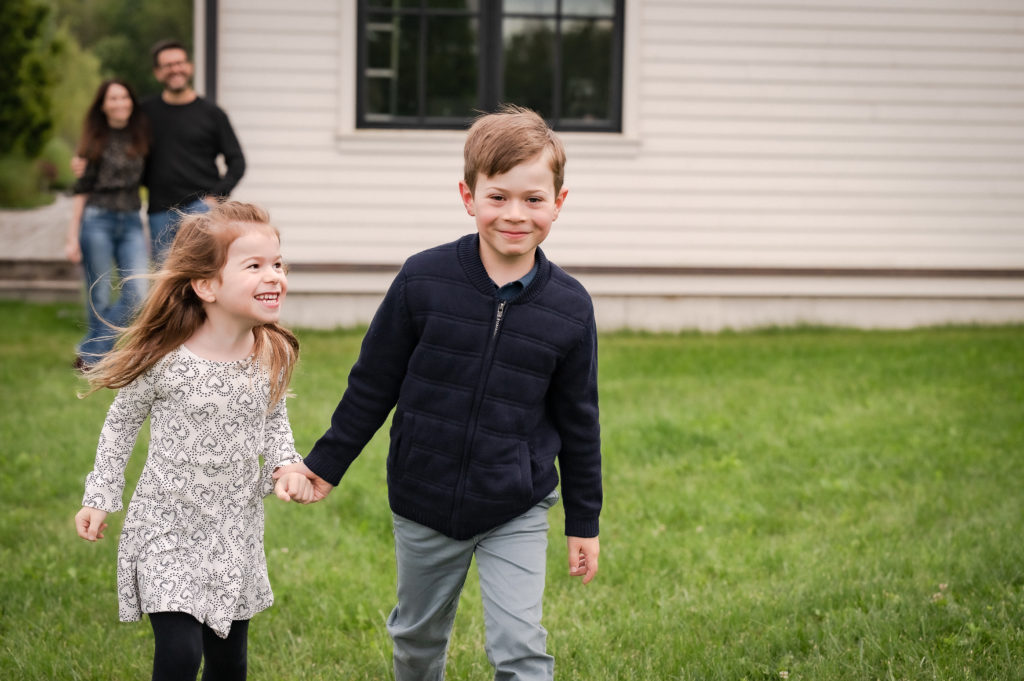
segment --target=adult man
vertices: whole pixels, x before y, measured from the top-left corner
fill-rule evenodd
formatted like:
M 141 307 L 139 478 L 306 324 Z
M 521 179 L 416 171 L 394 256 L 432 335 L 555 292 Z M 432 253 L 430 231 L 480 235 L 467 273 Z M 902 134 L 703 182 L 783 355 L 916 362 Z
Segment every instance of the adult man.
M 161 41 L 152 48 L 154 76 L 163 86 L 162 94 L 144 100 L 139 107 L 147 117 L 152 131 L 152 137 L 142 182 L 149 191 L 148 208 L 152 259 L 159 266 L 176 233 L 182 215 L 207 211 L 220 200 L 227 197 L 245 172 L 245 159 L 237 138 L 225 112 L 210 101 L 198 96 L 191 84 L 194 68 L 183 45 L 176 41 Z M 76 176 L 81 176 L 86 167 L 86 160 L 76 156 L 70 164 Z M 216 160 L 222 154 L 227 171 L 222 176 Z
M 153 260 L 159 264 L 174 238 L 182 214 L 205 212 L 218 201 L 228 196 L 244 174 L 245 160 L 238 140 L 224 111 L 196 93 L 191 84 L 194 68 L 183 45 L 175 41 L 163 41 L 153 47 L 152 55 L 155 78 L 163 85 L 163 93 L 143 101 L 140 108 L 149 118 L 153 136 L 143 180 L 149 191 L 149 224 Z M 227 171 L 222 176 L 216 162 L 218 155 L 223 155 Z

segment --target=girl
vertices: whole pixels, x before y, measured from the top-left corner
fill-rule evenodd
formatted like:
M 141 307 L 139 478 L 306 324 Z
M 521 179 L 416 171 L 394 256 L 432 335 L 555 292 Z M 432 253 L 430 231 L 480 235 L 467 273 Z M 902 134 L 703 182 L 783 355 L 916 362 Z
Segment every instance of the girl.
M 137 621 L 147 612 L 155 635 L 154 679 L 194 679 L 205 655 L 204 679 L 245 679 L 248 619 L 272 604 L 263 545 L 263 497 L 273 490 L 282 500 L 312 501 L 312 485 L 300 474 L 288 474 L 273 484 L 272 471 L 286 463 L 299 461 L 286 412 L 285 393 L 299 351 L 296 337 L 277 323 L 287 287 L 279 237 L 264 211 L 251 205 L 229 201 L 208 213 L 186 217 L 145 306 L 111 352 L 87 373 L 92 392 L 105 387 L 119 390 L 101 432 L 94 469 L 86 478 L 83 507 L 75 517 L 78 536 L 91 541 L 102 538 L 107 513 L 120 510 L 125 468 L 142 422 L 151 415 L 149 454 L 126 516 L 118 550 L 118 592 L 120 620 Z
M 145 280 L 137 276 L 148 271 L 147 247 L 140 216 L 141 205 L 139 187 L 149 143 L 147 123 L 137 107 L 137 100 L 130 86 L 125 81 L 110 79 L 101 84 L 87 113 L 77 153 L 87 161 L 84 173 L 75 183 L 72 210 L 65 249 L 66 257 L 73 263 L 83 262 L 86 288 L 87 332 L 79 345 L 74 367 L 83 369 L 96 362 L 112 348 L 114 337 L 108 325 L 125 326 L 145 295 Z M 112 304 L 112 269 L 116 266 L 123 283 L 119 299 Z

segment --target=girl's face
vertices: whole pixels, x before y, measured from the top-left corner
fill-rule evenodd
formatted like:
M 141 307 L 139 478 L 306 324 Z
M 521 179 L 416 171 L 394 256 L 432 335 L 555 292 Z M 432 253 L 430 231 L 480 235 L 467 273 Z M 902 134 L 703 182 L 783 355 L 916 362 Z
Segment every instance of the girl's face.
M 128 89 L 118 83 L 112 83 L 107 87 L 102 106 L 102 111 L 106 115 L 108 123 L 112 128 L 122 128 L 126 126 L 133 111 L 133 105 Z
M 268 228 L 256 226 L 233 241 L 228 249 L 226 261 L 218 277 L 209 283 L 214 299 L 210 304 L 216 307 L 218 312 L 236 320 L 244 328 L 278 321 L 281 307 L 287 291 L 287 280 L 278 237 Z

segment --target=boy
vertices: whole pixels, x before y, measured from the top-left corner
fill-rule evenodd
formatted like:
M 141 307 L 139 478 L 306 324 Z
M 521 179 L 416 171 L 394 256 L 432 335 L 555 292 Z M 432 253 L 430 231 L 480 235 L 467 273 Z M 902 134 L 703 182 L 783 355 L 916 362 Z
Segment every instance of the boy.
M 556 458 L 561 472 L 570 573 L 588 583 L 597 573 L 602 492 L 598 413 L 596 330 L 591 300 L 583 286 L 548 261 L 540 248 L 568 195 L 562 185 L 565 156 L 561 142 L 535 112 L 507 105 L 496 113 L 479 117 L 469 131 L 465 147 L 465 175 L 458 187 L 467 212 L 476 219 L 477 233 L 415 255 L 405 263 L 373 319 L 331 425 L 304 461 L 321 499 L 330 491 L 395 406 L 387 465 L 389 500 L 393 512 L 399 599 L 386 624 L 394 642 L 394 666 L 397 681 L 443 679 L 447 644 L 461 590 L 472 558 L 476 556 L 485 613 L 487 653 L 499 679 L 553 679 L 553 658 L 546 653 L 541 617 L 548 526 L 546 512 L 558 500 Z

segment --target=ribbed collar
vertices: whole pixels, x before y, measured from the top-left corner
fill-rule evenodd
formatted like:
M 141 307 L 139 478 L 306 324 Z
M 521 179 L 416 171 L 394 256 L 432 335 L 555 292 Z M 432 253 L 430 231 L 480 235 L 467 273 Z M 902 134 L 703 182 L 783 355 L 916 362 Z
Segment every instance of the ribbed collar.
M 459 239 L 456 243 L 458 257 L 460 264 L 468 278 L 476 288 L 486 295 L 494 297 L 494 283 L 486 271 L 479 254 L 479 233 L 473 233 Z M 522 304 L 530 301 L 543 290 L 551 275 L 551 264 L 540 247 L 535 250 L 536 266 L 536 273 L 533 279 L 523 292 L 513 300 L 511 304 Z

